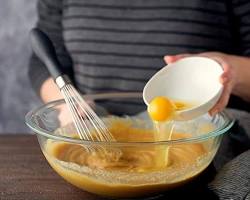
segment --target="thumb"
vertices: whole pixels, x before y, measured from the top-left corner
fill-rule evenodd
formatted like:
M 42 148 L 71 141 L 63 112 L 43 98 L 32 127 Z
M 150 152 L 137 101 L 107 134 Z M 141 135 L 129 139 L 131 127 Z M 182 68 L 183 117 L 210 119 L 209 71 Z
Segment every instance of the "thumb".
M 168 64 L 175 62 L 180 59 L 182 58 L 191 56 L 193 54 L 179 54 L 175 55 L 168 55 L 164 56 L 164 61 Z

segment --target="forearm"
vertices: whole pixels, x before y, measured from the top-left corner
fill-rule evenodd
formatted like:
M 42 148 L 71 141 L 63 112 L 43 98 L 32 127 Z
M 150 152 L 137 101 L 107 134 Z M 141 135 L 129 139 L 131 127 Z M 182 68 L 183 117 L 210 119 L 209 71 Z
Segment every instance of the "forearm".
M 46 80 L 42 85 L 40 89 L 40 96 L 43 102 L 45 103 L 56 100 L 61 99 L 64 97 L 61 94 L 59 89 L 52 78 L 50 78 Z
M 63 20 L 63 1 L 57 0 L 49 1 L 51 0 L 38 0 L 37 3 L 38 19 L 36 27 L 44 31 L 49 37 L 53 44 L 55 48 L 58 59 L 61 64 L 61 69 L 63 73 L 67 75 L 73 79 L 72 59 L 65 46 L 63 35 L 62 18 Z M 50 75 L 44 64 L 32 53 L 31 61 L 29 65 L 29 75 L 33 89 L 35 90 L 44 102 L 47 102 L 62 98 L 59 90 L 52 79 L 51 80 Z
M 250 102 L 250 58 L 239 56 L 228 55 L 230 56 L 228 57 L 230 65 L 233 67 L 235 72 L 236 78 L 235 86 L 233 87 L 232 94 L 233 94 L 240 97 L 246 101 Z

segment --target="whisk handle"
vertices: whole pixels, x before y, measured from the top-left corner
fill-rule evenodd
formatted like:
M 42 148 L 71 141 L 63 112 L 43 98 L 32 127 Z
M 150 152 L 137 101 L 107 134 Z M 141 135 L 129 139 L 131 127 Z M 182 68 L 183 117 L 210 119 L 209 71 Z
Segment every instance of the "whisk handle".
M 34 52 L 37 56 L 46 66 L 54 80 L 56 80 L 57 77 L 62 76 L 62 73 L 60 69 L 59 68 L 61 65 L 57 57 L 56 52 L 54 46 L 52 42 L 46 34 L 39 29 L 38 28 L 34 28 L 30 31 L 30 35 L 31 45 Z

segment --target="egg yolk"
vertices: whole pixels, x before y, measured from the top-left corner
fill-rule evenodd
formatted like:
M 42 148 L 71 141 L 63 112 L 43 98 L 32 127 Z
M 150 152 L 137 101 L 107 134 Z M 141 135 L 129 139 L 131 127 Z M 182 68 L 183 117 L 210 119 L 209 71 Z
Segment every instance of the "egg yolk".
M 173 116 L 175 110 L 175 106 L 172 102 L 172 101 L 165 97 L 157 97 L 153 99 L 148 106 L 148 112 L 152 120 L 157 121 L 165 121 L 169 119 Z

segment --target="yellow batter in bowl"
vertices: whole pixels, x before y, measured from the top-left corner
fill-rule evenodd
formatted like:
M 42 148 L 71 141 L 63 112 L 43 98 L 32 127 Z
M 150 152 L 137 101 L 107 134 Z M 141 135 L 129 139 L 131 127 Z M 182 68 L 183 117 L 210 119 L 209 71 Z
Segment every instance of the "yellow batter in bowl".
M 130 197 L 150 195 L 175 187 L 200 173 L 208 165 L 207 158 L 209 153 L 203 145 L 199 143 L 193 143 L 182 145 L 175 145 L 169 148 L 168 158 L 168 164 L 164 166 L 164 162 L 162 156 L 167 149 L 166 145 L 156 145 L 139 146 L 141 145 L 119 147 L 119 151 L 115 149 L 108 148 L 92 152 L 88 152 L 83 146 L 76 144 L 48 140 L 43 151 L 50 164 L 61 176 L 74 185 L 84 190 L 105 196 L 116 197 Z M 119 141 L 133 142 L 140 141 L 148 142 L 154 140 L 154 135 L 153 130 L 139 128 L 135 128 L 128 120 L 116 119 L 111 122 L 110 130 L 118 142 Z M 180 133 L 173 133 L 172 139 L 188 138 L 191 135 Z M 158 164 L 162 161 L 162 165 Z

